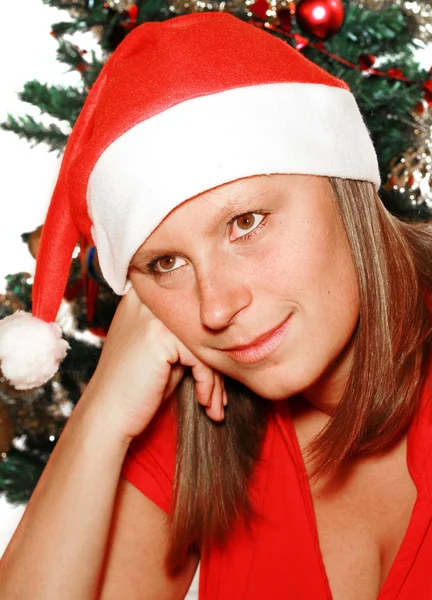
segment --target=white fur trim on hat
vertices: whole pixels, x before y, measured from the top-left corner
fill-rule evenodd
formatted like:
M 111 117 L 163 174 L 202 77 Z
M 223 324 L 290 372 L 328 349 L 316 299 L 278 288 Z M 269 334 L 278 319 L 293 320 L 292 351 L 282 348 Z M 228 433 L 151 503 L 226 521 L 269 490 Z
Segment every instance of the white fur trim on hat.
M 126 280 L 129 262 L 136 251 L 154 229 L 176 206 L 198 194 L 225 183 L 253 175 L 279 173 L 311 174 L 371 181 L 379 189 L 380 181 L 377 157 L 367 129 L 352 93 L 348 90 L 321 84 L 301 83 L 280 83 L 237 88 L 211 95 L 197 97 L 176 105 L 138 124 L 115 140 L 103 153 L 95 165 L 89 180 L 87 198 L 90 217 L 94 225 L 92 230 L 103 275 L 116 293 L 124 294 L 128 287 Z
M 19 311 L 0 321 L 0 357 L 2 373 L 7 380 L 18 390 L 24 390 L 33 388 L 43 384 L 51 378 L 58 369 L 59 364 L 66 354 L 69 345 L 62 337 L 60 327 L 54 323 L 47 323 L 23 311 Z

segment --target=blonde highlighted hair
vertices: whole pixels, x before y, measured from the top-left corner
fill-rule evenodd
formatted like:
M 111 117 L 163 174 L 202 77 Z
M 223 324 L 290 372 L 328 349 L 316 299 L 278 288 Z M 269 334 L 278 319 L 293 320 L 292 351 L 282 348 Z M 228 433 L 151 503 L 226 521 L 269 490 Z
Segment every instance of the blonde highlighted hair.
M 358 278 L 360 301 L 359 323 L 356 331 L 353 366 L 345 389 L 334 416 L 310 446 L 310 454 L 316 466 L 314 476 L 335 471 L 349 459 L 362 454 L 372 454 L 388 449 L 398 441 L 407 429 L 418 408 L 422 386 L 425 379 L 431 328 L 431 316 L 428 306 L 428 295 L 432 287 L 432 235 L 429 225 L 422 223 L 406 223 L 390 214 L 384 207 L 373 185 L 367 182 L 330 178 L 328 182 L 346 232 Z M 197 548 L 202 552 L 208 550 L 212 543 L 223 542 L 234 519 L 242 518 L 248 523 L 253 516 L 248 498 L 248 482 L 255 462 L 259 456 L 266 428 L 267 415 L 272 403 L 257 397 L 239 383 L 226 379 L 229 402 L 224 423 L 213 423 L 194 399 L 194 382 L 189 375 L 185 377 L 179 390 L 177 403 L 178 429 L 177 465 L 174 487 L 170 545 L 167 557 L 168 568 L 173 572 L 183 564 L 190 548 Z

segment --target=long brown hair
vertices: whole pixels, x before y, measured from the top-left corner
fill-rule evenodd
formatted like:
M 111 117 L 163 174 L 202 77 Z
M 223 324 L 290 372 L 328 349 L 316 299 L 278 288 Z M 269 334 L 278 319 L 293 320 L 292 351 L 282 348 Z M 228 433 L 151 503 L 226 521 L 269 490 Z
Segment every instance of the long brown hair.
M 334 471 L 348 459 L 362 454 L 379 452 L 389 448 L 398 441 L 406 430 L 418 407 L 425 371 L 432 325 L 426 295 L 432 288 L 432 234 L 428 225 L 421 223 L 406 223 L 391 215 L 384 207 L 372 183 L 328 177 L 330 190 L 336 202 L 349 242 L 358 278 L 360 301 L 359 323 L 356 331 L 353 365 L 347 384 L 335 414 L 309 447 L 315 466 L 314 476 Z M 214 542 L 222 542 L 234 519 L 242 518 L 247 522 L 252 516 L 248 495 L 248 483 L 254 463 L 259 456 L 264 436 L 270 402 L 258 398 L 242 385 L 230 380 L 226 384 L 229 399 L 225 422 L 213 423 L 194 399 L 194 382 L 187 376 L 178 392 L 178 445 L 170 544 L 167 559 L 169 569 L 174 570 L 183 564 L 189 550 L 194 547 L 204 551 Z

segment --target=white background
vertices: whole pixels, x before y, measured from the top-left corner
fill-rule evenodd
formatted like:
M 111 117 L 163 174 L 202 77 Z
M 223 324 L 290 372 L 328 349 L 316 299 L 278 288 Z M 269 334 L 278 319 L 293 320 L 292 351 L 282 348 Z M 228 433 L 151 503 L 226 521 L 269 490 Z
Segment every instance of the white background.
M 32 148 L 25 140 L 21 140 L 14 134 L 0 130 L 0 209 L 0 293 L 4 288 L 4 275 L 11 273 L 34 270 L 34 262 L 20 237 L 21 233 L 33 230 L 43 223 L 59 164 L 59 160 L 55 153 L 49 153 L 45 144 Z M 1 78 L 0 105 L 0 120 L 4 121 L 8 112 L 17 116 L 30 113 L 37 118 L 38 111 L 18 100 L 17 93 L 26 81 L 37 78 L 41 82 L 72 84 L 77 81 L 77 73 L 66 73 L 66 67 L 56 60 L 57 42 L 50 34 L 50 25 L 68 13 L 45 6 L 40 0 L 20 0 L 18 15 L 14 6 L 12 20 L 4 24 L 0 38 L 0 74 Z

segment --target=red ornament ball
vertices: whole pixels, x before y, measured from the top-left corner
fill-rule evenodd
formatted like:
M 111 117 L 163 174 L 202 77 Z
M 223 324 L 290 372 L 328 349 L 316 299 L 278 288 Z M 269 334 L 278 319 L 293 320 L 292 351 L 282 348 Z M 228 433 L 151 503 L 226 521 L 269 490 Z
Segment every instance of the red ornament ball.
M 254 3 L 249 6 L 249 10 L 251 11 L 254 16 L 262 20 L 266 20 L 267 16 L 267 12 L 270 8 L 270 3 L 266 0 L 256 0 Z
M 304 32 L 315 36 L 322 39 L 326 39 L 340 30 L 344 21 L 344 8 L 341 0 L 299 0 L 296 10 L 296 16 L 298 25 Z

